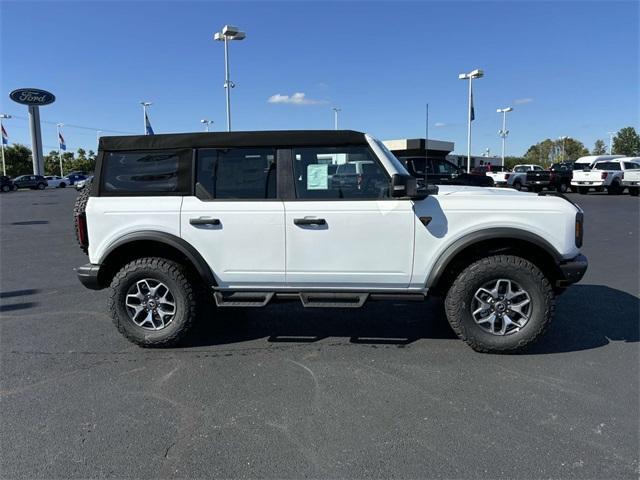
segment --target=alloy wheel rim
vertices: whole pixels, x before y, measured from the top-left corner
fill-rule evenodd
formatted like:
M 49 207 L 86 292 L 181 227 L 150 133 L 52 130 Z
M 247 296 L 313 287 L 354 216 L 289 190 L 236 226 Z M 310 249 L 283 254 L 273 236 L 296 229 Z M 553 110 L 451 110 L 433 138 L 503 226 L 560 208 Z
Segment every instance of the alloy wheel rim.
M 125 298 L 125 306 L 130 319 L 138 326 L 147 330 L 157 331 L 166 328 L 173 320 L 177 311 L 175 299 L 169 288 L 163 283 L 150 277 L 137 281 L 130 287 Z
M 520 331 L 528 322 L 531 316 L 532 308 L 531 295 L 513 280 L 501 278 L 486 283 L 475 292 L 471 305 L 471 313 L 475 323 L 488 333 L 499 336 L 509 335 Z

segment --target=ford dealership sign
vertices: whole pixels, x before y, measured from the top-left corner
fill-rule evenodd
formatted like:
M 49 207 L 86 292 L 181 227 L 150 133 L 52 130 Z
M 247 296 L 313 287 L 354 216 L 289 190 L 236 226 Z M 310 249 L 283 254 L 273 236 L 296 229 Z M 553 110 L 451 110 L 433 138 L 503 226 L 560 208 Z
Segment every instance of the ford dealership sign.
M 55 96 L 51 93 L 44 90 L 33 88 L 24 88 L 22 89 L 16 89 L 10 93 L 10 98 L 16 102 L 27 105 L 39 106 L 51 104 L 55 101 Z

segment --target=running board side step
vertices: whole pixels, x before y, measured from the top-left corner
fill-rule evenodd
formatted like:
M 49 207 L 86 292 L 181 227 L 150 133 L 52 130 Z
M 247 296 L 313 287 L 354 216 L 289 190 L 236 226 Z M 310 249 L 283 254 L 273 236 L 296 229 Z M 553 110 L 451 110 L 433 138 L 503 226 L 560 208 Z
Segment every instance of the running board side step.
M 320 308 L 361 308 L 369 297 L 369 293 L 314 293 L 308 292 L 306 293 L 300 293 L 299 297 L 302 303 L 305 308 L 311 308 L 315 307 Z
M 221 291 L 215 291 L 214 296 L 217 307 L 264 307 L 270 302 L 274 295 L 274 292 L 237 292 L 231 293 L 225 296 Z

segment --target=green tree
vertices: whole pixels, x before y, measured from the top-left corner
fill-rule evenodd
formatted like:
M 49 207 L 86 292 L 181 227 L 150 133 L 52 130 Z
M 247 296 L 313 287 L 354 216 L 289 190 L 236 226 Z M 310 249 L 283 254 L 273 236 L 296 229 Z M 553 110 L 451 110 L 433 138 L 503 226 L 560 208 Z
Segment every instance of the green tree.
M 575 160 L 582 156 L 588 155 L 588 149 L 584 147 L 583 143 L 570 137 L 556 140 L 546 139 L 530 147 L 525 154 L 526 163 L 538 164 L 548 166 L 553 163 L 568 160 Z
M 5 148 L 5 161 L 7 176 L 14 177 L 20 175 L 33 173 L 33 167 L 31 151 L 29 148 L 21 144 L 13 144 Z
M 606 147 L 604 141 L 600 139 L 597 139 L 595 143 L 593 149 L 591 153 L 594 155 L 602 155 L 606 153 Z
M 509 156 L 505 156 L 505 161 L 504 165 L 507 170 L 511 170 L 513 169 L 515 165 L 521 164 L 528 163 L 527 159 L 524 157 Z
M 626 127 L 621 129 L 613 139 L 613 146 L 612 153 L 615 154 L 629 156 L 640 156 L 640 137 L 633 127 Z

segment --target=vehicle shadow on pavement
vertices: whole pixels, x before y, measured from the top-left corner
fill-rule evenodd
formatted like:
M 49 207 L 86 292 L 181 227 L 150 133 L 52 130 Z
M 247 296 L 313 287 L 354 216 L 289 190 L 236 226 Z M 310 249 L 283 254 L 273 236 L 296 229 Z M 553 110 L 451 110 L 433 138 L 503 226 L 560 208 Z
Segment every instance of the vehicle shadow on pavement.
M 296 302 L 276 303 L 262 309 L 218 309 L 205 315 L 183 347 L 213 346 L 255 340 L 263 338 L 272 343 L 312 343 L 331 337 L 347 339 L 353 344 L 406 346 L 421 339 L 451 340 L 457 338 L 446 321 L 441 300 L 431 299 L 426 302 L 371 302 L 359 309 L 306 309 Z M 557 299 L 556 318 L 543 338 L 522 354 L 529 355 L 559 353 L 585 350 L 604 346 L 613 341 L 638 342 L 640 334 L 640 299 L 623 291 L 600 285 L 575 285 Z
M 602 285 L 580 285 L 571 287 L 557 299 L 555 319 L 541 341 L 527 349 L 526 354 L 544 354 L 570 352 L 591 349 L 607 345 L 611 342 L 620 341 L 629 343 L 640 341 L 640 299 L 628 293 Z

